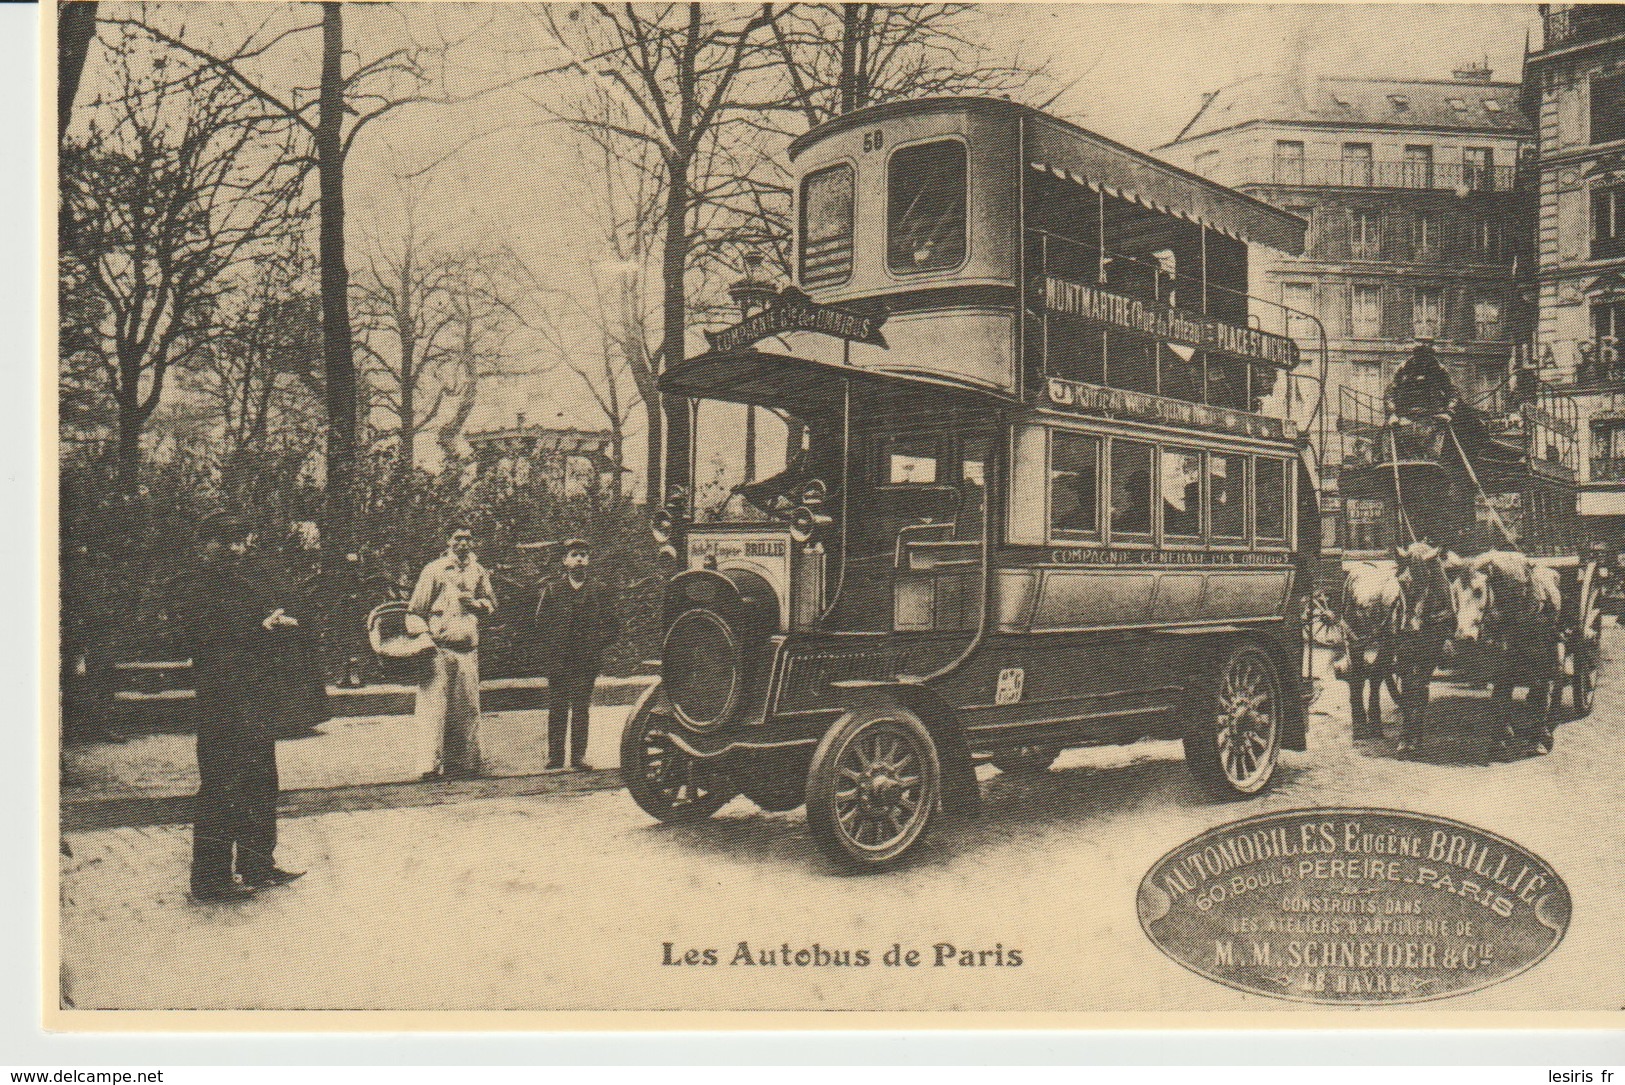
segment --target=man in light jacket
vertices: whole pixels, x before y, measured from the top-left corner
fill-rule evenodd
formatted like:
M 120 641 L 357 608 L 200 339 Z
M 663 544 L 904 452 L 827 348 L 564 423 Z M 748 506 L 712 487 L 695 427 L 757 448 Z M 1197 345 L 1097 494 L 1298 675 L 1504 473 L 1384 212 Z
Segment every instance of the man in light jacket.
M 415 714 L 420 733 L 419 765 L 422 780 L 479 776 L 482 770 L 479 742 L 479 686 L 478 647 L 480 617 L 492 614 L 497 606 L 488 573 L 473 554 L 474 537 L 467 524 L 457 523 L 448 528 L 448 550 L 423 569 L 409 604 L 411 612 L 424 619 L 435 645 L 431 674 L 418 691 Z

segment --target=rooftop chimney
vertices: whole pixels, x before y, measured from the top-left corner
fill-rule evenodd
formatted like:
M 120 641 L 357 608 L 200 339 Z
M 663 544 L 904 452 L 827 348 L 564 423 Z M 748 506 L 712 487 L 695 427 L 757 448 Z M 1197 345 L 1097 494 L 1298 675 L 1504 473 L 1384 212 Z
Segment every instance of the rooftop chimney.
M 1470 64 L 1454 71 L 1453 76 L 1458 82 L 1486 84 L 1490 82 L 1494 71 L 1486 63 L 1480 64 Z

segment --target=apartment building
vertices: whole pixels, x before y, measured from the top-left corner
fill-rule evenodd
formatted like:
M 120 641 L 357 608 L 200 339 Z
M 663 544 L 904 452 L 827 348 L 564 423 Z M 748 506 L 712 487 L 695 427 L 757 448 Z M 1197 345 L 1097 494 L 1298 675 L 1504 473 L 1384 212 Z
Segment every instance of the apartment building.
M 1366 550 L 1386 545 L 1390 516 L 1377 502 L 1343 502 L 1336 491 L 1336 465 L 1357 451 L 1337 433 L 1343 416 L 1381 411 L 1382 395 L 1394 372 L 1418 340 L 1430 340 L 1466 398 L 1488 404 L 1502 396 L 1516 345 L 1526 332 L 1514 274 L 1527 232 L 1527 196 L 1517 185 L 1518 159 L 1530 133 L 1516 83 L 1494 81 L 1488 69 L 1468 67 L 1448 79 L 1385 80 L 1291 72 L 1253 77 L 1210 94 L 1175 140 L 1153 152 L 1176 164 L 1290 211 L 1311 223 L 1305 255 L 1256 258 L 1251 269 L 1252 316 L 1264 327 L 1297 338 L 1309 369 L 1318 361 L 1324 333 L 1328 375 L 1326 404 L 1331 416 L 1324 507 L 1329 510 L 1326 544 Z
M 1570 396 L 1579 417 L 1581 487 L 1579 511 L 1591 537 L 1625 552 L 1625 362 L 1620 341 L 1625 340 L 1625 6 L 1542 4 L 1543 40 L 1527 57 L 1524 109 L 1537 123 L 1534 187 L 1539 198 L 1535 265 L 1525 279 L 1526 294 L 1538 304 L 1532 348 L 1545 384 Z

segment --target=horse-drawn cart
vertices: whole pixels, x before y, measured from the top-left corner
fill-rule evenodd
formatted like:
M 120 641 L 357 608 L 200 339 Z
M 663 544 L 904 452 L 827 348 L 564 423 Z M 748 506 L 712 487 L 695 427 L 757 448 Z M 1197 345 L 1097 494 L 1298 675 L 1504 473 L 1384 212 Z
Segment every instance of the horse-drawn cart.
M 1601 623 L 1607 566 L 1583 540 L 1576 507 L 1575 414 L 1572 403 L 1551 393 L 1508 405 L 1499 388 L 1472 404 L 1450 398 L 1446 409 L 1399 413 L 1394 405 L 1345 387 L 1339 426 L 1346 452 L 1338 483 L 1345 501 L 1357 501 L 1379 529 L 1364 541 L 1385 541 L 1385 550 L 1351 553 L 1342 597 L 1333 603 L 1344 638 L 1338 673 L 1351 683 L 1356 737 L 1370 737 L 1368 717 L 1383 684 L 1394 693 L 1406 725 L 1401 750 L 1417 746 L 1427 706 L 1426 686 L 1438 665 L 1478 678 L 1499 702 L 1509 702 L 1514 686 L 1529 689 L 1524 727 L 1504 707 L 1502 745 L 1525 739 L 1543 753 L 1551 748 L 1551 721 L 1568 687 L 1575 717 L 1592 711 L 1601 661 Z

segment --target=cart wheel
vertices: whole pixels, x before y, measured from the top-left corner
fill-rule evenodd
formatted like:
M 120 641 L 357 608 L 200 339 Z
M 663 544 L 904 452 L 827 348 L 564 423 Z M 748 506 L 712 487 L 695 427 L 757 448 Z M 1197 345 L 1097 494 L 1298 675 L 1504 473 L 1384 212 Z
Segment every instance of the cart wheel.
M 1577 719 L 1589 716 L 1594 709 L 1598 676 L 1601 664 L 1600 643 L 1588 633 L 1582 635 L 1574 655 L 1571 681 L 1573 710 Z
M 665 702 L 659 684 L 645 694 L 627 721 L 621 741 L 621 771 L 623 780 L 634 800 L 645 812 L 660 821 L 670 823 L 696 822 L 709 818 L 738 793 L 729 781 L 702 761 L 687 754 L 670 739 L 668 731 L 678 725 L 669 712 L 662 712 Z
M 1280 746 L 1281 685 L 1277 665 L 1265 650 L 1251 644 L 1238 644 L 1220 656 L 1217 668 L 1197 690 L 1183 741 L 1188 768 L 1201 785 L 1216 797 L 1229 798 L 1260 793 L 1269 783 L 1276 768 Z
M 1003 773 L 1014 776 L 1029 776 L 1041 774 L 1048 771 L 1060 753 L 1058 748 L 1051 746 L 1024 746 L 998 751 L 992 754 L 990 760 Z
M 935 742 L 919 717 L 904 706 L 890 703 L 874 703 L 851 709 L 827 731 L 814 754 L 806 790 L 807 817 L 815 842 L 827 856 L 848 866 L 876 870 L 896 861 L 923 836 L 939 805 L 941 793 L 939 756 Z

